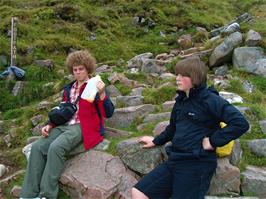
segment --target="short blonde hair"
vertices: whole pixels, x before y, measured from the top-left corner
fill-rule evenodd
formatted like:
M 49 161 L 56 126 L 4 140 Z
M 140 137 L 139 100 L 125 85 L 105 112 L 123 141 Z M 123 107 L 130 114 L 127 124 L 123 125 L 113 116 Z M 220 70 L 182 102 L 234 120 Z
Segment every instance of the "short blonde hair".
M 73 74 L 73 67 L 76 66 L 82 65 L 85 67 L 89 74 L 91 74 L 95 71 L 96 65 L 96 61 L 94 57 L 88 52 L 90 51 L 84 50 L 80 50 L 71 53 L 67 56 L 66 61 L 65 63 L 70 73 Z
M 193 86 L 198 86 L 202 84 L 205 84 L 207 80 L 207 69 L 206 65 L 202 62 L 198 56 L 194 56 L 190 57 L 178 62 L 177 63 L 175 67 L 175 71 L 177 75 L 179 74 L 181 75 L 190 77 L 192 82 Z

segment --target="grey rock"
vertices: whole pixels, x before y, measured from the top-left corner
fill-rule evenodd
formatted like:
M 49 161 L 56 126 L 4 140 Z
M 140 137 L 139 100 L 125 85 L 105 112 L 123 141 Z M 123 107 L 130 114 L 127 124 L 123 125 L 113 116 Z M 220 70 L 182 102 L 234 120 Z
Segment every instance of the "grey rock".
M 266 134 L 266 119 L 264 120 L 259 121 L 259 124 L 261 129 L 264 134 Z
M 262 40 L 262 39 L 261 35 L 257 32 L 253 30 L 249 30 L 247 34 L 246 41 L 245 41 L 247 46 L 251 47 L 258 46 L 259 44 Z
M 261 76 L 266 77 L 266 58 L 262 58 L 264 59 L 258 59 L 255 64 L 255 67 L 256 69 L 254 73 L 259 75 L 263 75 Z
M 265 58 L 263 49 L 259 47 L 238 47 L 240 48 L 236 48 L 233 53 L 233 65 L 234 67 L 242 69 L 248 72 L 255 73 L 256 75 L 256 69 L 257 71 L 259 63 L 255 63 L 259 60 Z
M 131 96 L 138 95 L 142 95 L 142 91 L 146 88 L 142 87 L 140 87 L 132 89 L 131 93 L 130 94 Z
M 105 72 L 112 72 L 112 68 L 114 67 L 107 65 L 104 65 L 97 67 L 95 71 L 96 73 L 97 74 Z
M 248 194 L 253 193 L 259 197 L 260 198 L 266 198 L 266 169 L 265 167 L 261 168 L 254 166 L 247 166 L 246 170 L 243 172 L 241 174 L 243 178 L 243 179 L 241 187 L 244 194 Z
M 170 73 L 164 73 L 160 75 L 159 78 L 163 80 L 170 79 L 175 79 L 176 77 L 174 74 Z
M 21 194 L 22 187 L 16 185 L 14 186 L 13 187 L 11 191 L 10 190 L 10 195 L 11 195 L 16 198 L 19 198 L 20 196 L 20 192 Z
M 213 79 L 214 85 L 216 88 L 218 86 L 222 88 L 223 89 L 224 89 L 228 88 L 230 84 L 229 80 L 225 79 L 221 76 L 218 76 Z
M 175 101 L 167 101 L 163 103 L 162 106 L 163 111 L 168 111 L 172 110 L 173 107 L 175 103 Z
M 251 112 L 251 108 L 249 107 L 239 106 L 235 106 L 235 108 L 237 108 L 243 115 L 247 117 L 249 115 L 247 114 Z
M 11 146 L 11 143 L 12 137 L 8 134 L 4 136 L 3 139 L 6 145 L 9 147 Z
M 228 72 L 228 66 L 226 65 L 225 65 L 218 67 L 215 71 L 215 75 L 218 76 L 225 76 Z
M 180 45 L 181 49 L 186 49 L 191 48 L 193 44 L 192 42 L 192 38 L 190 34 L 188 34 L 180 36 L 178 40 L 177 41 L 178 44 Z
M 106 127 L 105 130 L 106 135 L 111 138 L 116 137 L 130 137 L 133 133 L 131 132 L 122 130 L 109 127 Z
M 34 64 L 41 67 L 45 67 L 49 69 L 49 70 L 53 69 L 54 65 L 54 62 L 52 60 L 48 59 L 46 60 L 36 60 L 35 59 Z
M 153 135 L 156 136 L 162 133 L 169 124 L 169 121 L 165 121 L 158 123 L 153 130 Z
M 125 167 L 119 158 L 103 152 L 92 150 L 78 155 L 67 161 L 65 168 L 60 178 L 60 181 L 62 185 L 62 189 L 67 193 L 70 194 L 70 198 L 103 199 L 111 198 L 120 192 L 120 194 L 124 193 L 125 195 L 136 182 L 136 179 L 132 176 L 129 177 Z
M 242 151 L 239 139 L 237 139 L 234 144 L 232 153 L 230 157 L 230 163 L 235 166 L 239 166 L 238 165 L 240 162 L 242 158 L 243 154 L 243 149 Z
M 137 16 L 133 18 L 133 23 L 136 25 L 142 25 L 140 26 L 145 25 L 145 21 L 146 21 L 144 17 L 140 16 Z
M 244 80 L 243 84 L 243 88 L 244 88 L 246 92 L 251 93 L 253 92 L 254 88 L 255 87 L 251 84 L 253 83 L 248 82 L 250 81 Z
M 165 70 L 166 72 L 166 70 L 165 66 L 158 64 L 160 62 L 153 59 L 145 59 L 143 62 L 142 66 L 141 67 L 141 71 L 145 73 L 155 73 L 160 74 L 164 72 Z
M 116 97 L 122 94 L 120 92 L 114 85 L 110 85 L 106 87 L 106 89 L 110 97 Z
M 116 101 L 117 104 L 121 104 L 125 107 L 134 106 L 142 105 L 143 103 L 144 97 L 140 95 L 135 95 L 137 96 L 117 96 Z
M 254 153 L 259 156 L 262 156 L 266 157 L 266 139 L 254 139 L 249 141 L 248 140 L 247 144 L 250 150 Z
M 51 106 L 51 102 L 45 101 L 40 102 L 37 106 L 38 111 L 39 110 L 43 110 L 46 109 Z
M 112 117 L 106 120 L 106 124 L 111 127 L 118 128 L 122 128 L 129 127 L 133 122 L 135 120 L 138 118 L 144 117 L 154 110 L 155 106 L 150 104 L 147 104 L 143 105 L 130 107 L 122 108 L 115 109 L 114 113 Z
M 241 44 L 242 42 L 242 34 L 238 32 L 235 32 L 225 38 L 223 42 L 215 48 L 211 55 L 209 59 L 209 66 L 212 68 L 231 61 L 232 55 L 234 48 Z
M 33 126 L 37 126 L 38 125 L 41 120 L 42 122 L 43 116 L 41 115 L 37 115 L 35 116 L 30 119 L 33 125 Z
M 32 131 L 32 135 L 35 136 L 40 136 L 41 134 L 41 130 L 44 125 L 43 124 L 39 124 L 33 128 Z
M 5 166 L 6 165 L 0 164 L 0 178 L 5 174 L 7 170 Z
M 171 113 L 169 112 L 163 112 L 165 113 L 151 114 L 150 114 L 144 118 L 143 122 L 146 123 L 159 122 L 157 121 L 169 120 L 170 118 Z
M 211 184 L 209 190 L 209 195 L 229 195 L 238 196 L 240 192 L 240 170 L 236 167 L 230 164 L 228 158 L 219 158 L 217 168 L 215 173 L 211 181 Z
M 144 60 L 153 58 L 153 54 L 149 52 L 147 53 L 141 54 L 134 57 L 128 61 L 128 68 L 141 68 Z
M 13 96 L 17 96 L 17 95 L 21 94 L 23 89 L 24 83 L 23 81 L 17 81 L 15 84 L 15 85 L 12 90 L 12 92 Z
M 240 96 L 234 93 L 227 92 L 223 91 L 221 91 L 220 93 L 219 91 L 219 95 L 225 99 L 230 103 L 232 104 L 233 103 L 243 103 L 243 98 Z
M 158 147 L 147 149 L 142 148 L 142 145 L 138 142 L 137 138 L 133 138 L 131 139 L 122 141 L 117 145 L 117 149 L 119 157 L 120 157 L 124 164 L 125 164 L 131 169 L 136 172 L 143 174 L 147 174 L 148 173 L 155 168 L 158 164 L 162 162 L 162 156 L 160 148 Z
M 240 25 L 237 23 L 235 22 L 231 24 L 224 28 L 221 32 L 222 35 L 227 35 L 231 34 L 235 32 L 239 32 L 240 30 Z

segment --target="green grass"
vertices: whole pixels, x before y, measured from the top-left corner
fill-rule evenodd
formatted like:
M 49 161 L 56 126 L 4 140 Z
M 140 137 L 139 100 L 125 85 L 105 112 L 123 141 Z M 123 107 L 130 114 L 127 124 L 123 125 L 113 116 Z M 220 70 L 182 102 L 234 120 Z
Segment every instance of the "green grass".
M 143 90 L 142 94 L 144 97 L 144 103 L 149 103 L 158 105 L 163 103 L 163 102 L 172 100 L 176 93 L 176 89 L 175 86 L 166 86 L 168 87 L 163 87 L 158 89 L 152 88 L 148 88 Z

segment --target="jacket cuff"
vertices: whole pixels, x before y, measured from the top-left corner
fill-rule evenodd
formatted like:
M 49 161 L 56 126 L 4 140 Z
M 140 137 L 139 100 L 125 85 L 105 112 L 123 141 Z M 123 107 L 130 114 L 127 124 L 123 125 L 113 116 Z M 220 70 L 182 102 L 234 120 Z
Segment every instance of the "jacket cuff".
M 158 146 L 163 145 L 160 143 L 160 139 L 157 137 L 155 137 L 152 142 L 156 145 Z
M 209 137 L 209 141 L 212 147 L 215 148 L 217 147 L 217 142 L 216 144 L 212 137 Z
M 53 129 L 54 128 L 57 126 L 51 122 L 49 120 L 45 122 L 45 125 L 51 125 Z

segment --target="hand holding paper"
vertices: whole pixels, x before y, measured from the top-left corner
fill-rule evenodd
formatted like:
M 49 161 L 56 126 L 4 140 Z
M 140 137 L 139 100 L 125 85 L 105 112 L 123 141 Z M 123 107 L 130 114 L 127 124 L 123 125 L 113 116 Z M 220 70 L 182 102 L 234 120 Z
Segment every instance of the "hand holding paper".
M 86 100 L 90 102 L 93 102 L 96 95 L 98 91 L 97 87 L 97 83 L 100 81 L 102 81 L 100 76 L 98 75 L 96 75 L 96 76 L 88 80 L 87 84 L 81 96 L 81 98 Z

